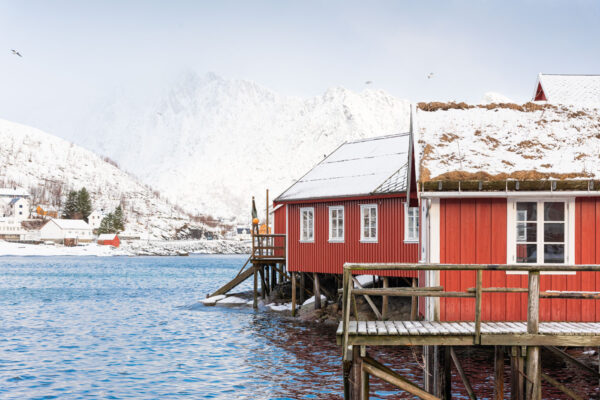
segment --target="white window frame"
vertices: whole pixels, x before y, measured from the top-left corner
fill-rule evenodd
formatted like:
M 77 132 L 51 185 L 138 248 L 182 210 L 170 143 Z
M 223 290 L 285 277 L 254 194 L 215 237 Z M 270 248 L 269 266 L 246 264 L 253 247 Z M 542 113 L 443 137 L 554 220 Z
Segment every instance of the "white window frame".
M 329 206 L 329 242 L 336 243 L 343 243 L 345 240 L 345 213 L 344 206 Z M 341 231 L 341 237 L 335 237 L 333 234 L 333 211 L 341 212 L 341 224 L 342 222 Z M 338 225 L 337 230 L 338 228 L 338 232 L 340 228 Z M 339 223 L 339 217 L 338 220 Z
M 315 218 L 314 207 L 304 207 L 300 209 L 300 242 L 305 243 L 313 243 L 315 235 Z M 304 237 L 303 232 L 304 234 L 304 220 L 303 216 L 305 212 L 310 212 L 312 216 L 312 229 L 310 237 Z
M 544 220 L 543 211 L 543 206 L 545 202 L 565 202 L 565 260 L 564 265 L 575 265 L 575 197 L 561 198 L 552 197 L 524 198 L 507 198 L 507 264 L 516 264 L 517 224 L 517 213 L 516 206 L 518 202 L 537 202 L 537 232 L 538 258 L 542 257 L 542 263 L 518 263 L 524 265 L 543 265 L 543 228 Z M 540 274 L 555 275 L 575 275 L 576 271 L 544 271 Z M 522 275 L 526 275 L 528 272 L 516 271 L 506 271 L 507 274 Z M 554 265 L 563 265 L 561 264 L 551 264 Z
M 405 203 L 404 212 L 404 243 L 419 243 L 419 207 L 409 207 L 408 203 Z M 410 236 L 409 222 L 409 218 L 413 218 L 416 225 L 416 232 L 413 232 L 414 236 Z M 409 215 L 409 210 L 413 210 L 416 214 L 411 217 Z
M 369 243 L 378 243 L 378 218 L 379 220 L 378 205 L 376 204 L 360 204 L 360 242 Z M 375 238 L 369 237 L 364 237 L 364 216 L 365 210 L 369 210 L 375 208 Z

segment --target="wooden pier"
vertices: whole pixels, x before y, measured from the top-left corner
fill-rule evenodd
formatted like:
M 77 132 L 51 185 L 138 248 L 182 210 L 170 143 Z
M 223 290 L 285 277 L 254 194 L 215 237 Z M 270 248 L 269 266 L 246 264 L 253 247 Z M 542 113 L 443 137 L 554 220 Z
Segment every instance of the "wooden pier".
M 506 399 L 504 387 L 504 355 L 510 356 L 511 374 L 510 399 L 542 399 L 542 379 L 563 392 L 569 398 L 578 399 L 587 398 L 577 393 L 577 388 L 569 388 L 541 371 L 541 347 L 545 347 L 566 361 L 581 368 L 582 372 L 593 374 L 600 379 L 598 372 L 574 359 L 554 346 L 600 346 L 600 322 L 539 322 L 539 298 L 550 298 L 599 300 L 600 292 L 574 292 L 540 291 L 540 273 L 548 271 L 600 271 L 600 265 L 458 265 L 436 264 L 348 264 L 344 265 L 343 306 L 343 319 L 337 331 L 337 340 L 343 350 L 344 382 L 344 399 L 369 399 L 369 380 L 373 377 L 383 380 L 422 399 L 451 399 L 451 363 L 455 365 L 470 399 L 477 398 L 452 346 L 494 346 L 495 361 L 494 366 L 494 399 Z M 475 319 L 470 322 L 411 321 L 368 321 L 358 320 L 355 299 L 356 295 L 384 296 L 473 298 L 475 303 Z M 476 286 L 463 292 L 445 291 L 443 287 L 424 287 L 363 289 L 354 287 L 352 274 L 405 269 L 429 271 L 467 270 L 476 272 Z M 423 346 L 425 363 L 425 387 L 421 388 L 368 355 L 368 346 L 416 346 Z M 482 321 L 482 293 L 528 293 L 527 321 L 503 322 Z M 528 274 L 528 288 L 483 287 L 482 282 L 483 271 L 518 271 Z M 355 319 L 350 319 L 353 310 Z

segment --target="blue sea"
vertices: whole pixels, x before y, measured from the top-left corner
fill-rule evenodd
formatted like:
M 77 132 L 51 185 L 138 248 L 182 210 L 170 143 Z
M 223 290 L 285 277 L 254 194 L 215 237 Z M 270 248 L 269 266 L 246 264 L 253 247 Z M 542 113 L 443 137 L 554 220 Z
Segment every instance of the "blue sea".
M 335 327 L 303 322 L 273 313 L 245 308 L 204 307 L 199 300 L 234 276 L 246 259 L 242 256 L 192 256 L 184 257 L 0 257 L 0 399 L 342 399 L 341 353 L 335 342 Z M 422 376 L 420 349 L 401 348 L 392 350 L 374 349 L 374 355 L 383 359 L 404 375 L 419 382 Z M 460 354 L 481 398 L 491 397 L 491 363 L 488 354 L 464 349 Z M 410 397 L 374 380 L 371 385 L 373 399 Z M 454 372 L 453 379 L 456 398 L 466 398 L 458 376 Z M 586 384 L 582 377 L 575 377 L 580 384 Z

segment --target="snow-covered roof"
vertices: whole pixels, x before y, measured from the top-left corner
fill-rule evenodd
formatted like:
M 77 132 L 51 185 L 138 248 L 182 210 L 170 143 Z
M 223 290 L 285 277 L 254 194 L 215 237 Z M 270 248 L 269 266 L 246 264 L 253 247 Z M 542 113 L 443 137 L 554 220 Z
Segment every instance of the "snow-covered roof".
M 20 188 L 0 188 L 0 197 L 29 197 L 29 193 L 24 189 Z
M 378 193 L 392 193 L 406 191 L 409 167 L 410 133 L 404 133 L 395 135 L 386 136 L 344 143 L 311 170 L 276 199 L 276 201 L 285 201 L 320 198 L 345 197 Z
M 103 240 L 113 240 L 118 235 L 116 234 L 101 234 L 98 236 L 98 240 L 102 241 Z
M 600 106 L 600 75 L 574 75 L 552 74 L 543 74 L 539 73 L 534 100 L 538 94 L 538 89 L 540 85 L 547 101 L 552 104 Z
M 61 229 L 66 230 L 75 230 L 73 229 L 82 230 L 90 230 L 91 228 L 84 220 L 74 219 L 52 219 L 52 221 L 58 225 Z
M 528 103 L 524 105 L 508 104 L 481 106 L 470 106 L 462 103 L 452 105 L 444 104 L 433 107 L 420 105 L 415 118 L 415 142 L 418 171 L 418 180 L 422 182 L 438 180 L 473 180 L 488 181 L 514 179 L 521 180 L 566 179 L 600 179 L 600 110 Z

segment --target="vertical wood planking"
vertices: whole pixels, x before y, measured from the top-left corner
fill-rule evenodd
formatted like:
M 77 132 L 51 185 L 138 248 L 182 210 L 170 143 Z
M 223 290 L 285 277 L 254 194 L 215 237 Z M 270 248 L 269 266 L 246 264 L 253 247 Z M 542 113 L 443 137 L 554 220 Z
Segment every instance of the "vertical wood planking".
M 507 264 L 507 245 L 506 241 L 507 233 L 507 223 L 506 219 L 507 211 L 507 203 L 505 199 L 491 199 L 491 232 L 490 236 L 491 244 L 491 262 L 495 264 Z M 495 321 L 502 321 L 507 319 L 508 305 L 508 295 L 500 293 L 494 293 L 490 295 L 488 307 L 492 309 L 491 319 Z M 489 272 L 492 278 L 492 285 L 499 287 L 507 287 L 507 274 L 503 271 Z
M 476 229 L 476 257 L 475 262 L 483 264 L 492 263 L 492 232 L 491 228 L 492 220 L 491 201 L 484 198 L 484 201 L 479 201 L 475 204 L 476 212 L 476 217 L 475 221 Z M 493 294 L 487 293 L 482 294 L 482 321 L 488 321 L 492 319 L 492 310 L 491 303 Z M 493 283 L 493 272 L 483 272 L 483 287 L 488 287 L 495 286 Z
M 462 199 L 460 203 L 460 263 L 472 264 L 476 263 L 476 251 L 478 247 L 489 248 L 489 243 L 480 243 L 476 235 L 476 199 Z M 475 316 L 475 305 L 472 299 L 459 299 L 461 312 L 460 317 L 461 320 L 472 320 Z M 475 287 L 476 280 L 474 271 L 462 271 L 460 281 L 460 290 L 465 291 L 469 288 Z

